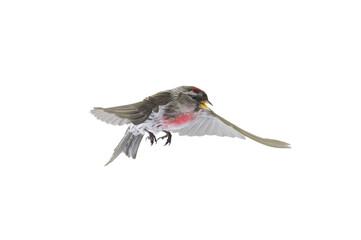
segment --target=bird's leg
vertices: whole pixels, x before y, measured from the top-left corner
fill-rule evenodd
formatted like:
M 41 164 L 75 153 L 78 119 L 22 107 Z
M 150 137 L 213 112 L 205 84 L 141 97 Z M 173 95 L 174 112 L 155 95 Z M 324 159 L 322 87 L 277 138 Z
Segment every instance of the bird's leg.
M 166 138 L 167 136 L 167 140 L 164 146 L 166 146 L 168 143 L 170 146 L 171 142 L 172 136 L 170 132 L 162 130 L 167 134 L 163 136 L 158 138 L 157 140 Z
M 151 132 L 147 130 L 144 131 L 148 132 L 149 136 L 145 139 L 149 139 L 151 143 L 151 145 L 153 145 L 155 141 L 156 144 L 157 142 L 157 140 L 154 134 Z

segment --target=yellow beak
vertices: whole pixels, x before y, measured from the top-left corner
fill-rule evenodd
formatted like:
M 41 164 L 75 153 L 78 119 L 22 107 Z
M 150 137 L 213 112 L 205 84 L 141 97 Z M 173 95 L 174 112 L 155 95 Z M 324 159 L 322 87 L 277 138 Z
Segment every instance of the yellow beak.
M 209 101 L 205 100 L 207 101 L 201 101 L 199 104 L 201 108 L 209 110 L 211 109 L 205 104 L 209 104 L 212 105 Z

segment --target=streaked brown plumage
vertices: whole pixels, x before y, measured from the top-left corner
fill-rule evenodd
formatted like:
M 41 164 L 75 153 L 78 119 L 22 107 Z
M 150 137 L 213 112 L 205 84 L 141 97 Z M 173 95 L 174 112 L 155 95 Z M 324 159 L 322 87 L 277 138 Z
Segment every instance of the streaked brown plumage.
M 161 138 L 167 138 L 166 145 L 171 143 L 171 132 L 177 132 L 181 135 L 195 136 L 212 135 L 243 138 L 248 137 L 258 142 L 271 147 L 282 148 L 290 148 L 289 144 L 278 140 L 262 138 L 254 135 L 240 128 L 221 117 L 208 108 L 206 103 L 209 103 L 207 94 L 203 91 L 195 87 L 189 86 L 183 86 L 166 91 L 160 92 L 146 98 L 142 101 L 137 103 L 115 107 L 107 108 L 95 108 L 90 112 L 98 119 L 114 125 L 119 125 L 130 124 L 123 138 L 115 149 L 111 158 L 106 165 L 113 161 L 119 154 L 123 152 L 129 157 L 136 158 L 139 145 L 145 133 L 148 133 L 152 144 L 157 141 L 154 134 L 162 131 L 167 134 Z

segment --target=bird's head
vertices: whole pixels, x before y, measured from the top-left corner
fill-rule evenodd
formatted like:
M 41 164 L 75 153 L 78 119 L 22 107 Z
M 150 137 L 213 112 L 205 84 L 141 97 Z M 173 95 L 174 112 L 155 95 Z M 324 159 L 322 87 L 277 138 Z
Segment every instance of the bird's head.
M 185 91 L 183 93 L 188 97 L 187 100 L 194 104 L 197 107 L 195 108 L 200 108 L 210 110 L 208 106 L 205 104 L 209 104 L 212 105 L 208 99 L 208 97 L 206 93 L 200 89 L 192 86 L 188 86 L 184 87 Z

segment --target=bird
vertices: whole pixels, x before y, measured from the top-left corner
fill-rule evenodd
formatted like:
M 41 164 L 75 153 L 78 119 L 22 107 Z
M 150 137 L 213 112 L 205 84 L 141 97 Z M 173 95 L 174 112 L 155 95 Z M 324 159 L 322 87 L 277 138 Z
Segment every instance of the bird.
M 198 136 L 211 135 L 233 137 L 244 139 L 247 137 L 255 141 L 268 146 L 278 148 L 290 148 L 290 144 L 277 140 L 259 137 L 240 128 L 217 114 L 209 108 L 207 104 L 212 105 L 204 91 L 194 86 L 182 86 L 168 90 L 159 92 L 146 98 L 142 101 L 131 104 L 107 108 L 95 107 L 90 112 L 98 119 L 112 125 L 129 125 L 124 136 L 116 147 L 110 159 L 105 165 L 106 166 L 116 159 L 123 152 L 127 157 L 135 159 L 137 155 L 138 149 L 144 135 L 147 134 L 151 144 L 152 145 L 160 139 L 166 139 L 165 145 L 171 145 L 172 133 L 177 133 L 181 136 Z M 164 132 L 164 136 L 156 138 L 155 133 Z

